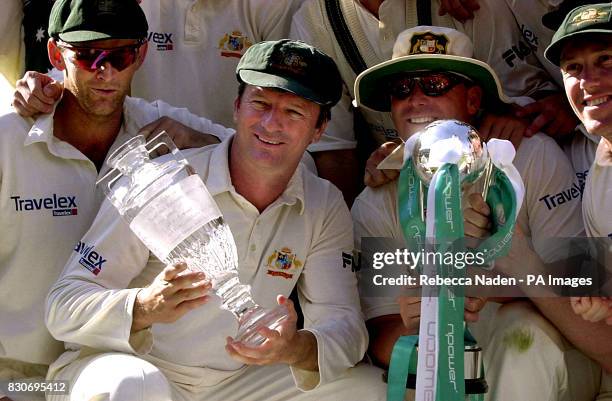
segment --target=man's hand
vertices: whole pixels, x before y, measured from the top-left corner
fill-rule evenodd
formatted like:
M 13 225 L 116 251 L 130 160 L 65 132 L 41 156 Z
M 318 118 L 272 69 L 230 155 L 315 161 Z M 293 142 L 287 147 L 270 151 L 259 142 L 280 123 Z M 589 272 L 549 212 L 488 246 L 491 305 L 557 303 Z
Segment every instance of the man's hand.
M 400 307 L 400 315 L 404 325 L 408 332 L 408 333 L 417 334 L 419 330 L 421 307 L 421 297 L 403 296 L 399 296 L 396 301 Z M 479 318 L 479 313 L 483 308 L 487 302 L 487 298 L 481 297 L 465 297 L 464 308 L 464 318 L 466 322 L 476 322 Z
M 485 142 L 492 138 L 495 138 L 510 141 L 517 150 L 526 131 L 528 124 L 526 121 L 511 115 L 497 115 L 486 113 L 478 128 L 478 132 L 481 138 Z
M 59 98 L 63 90 L 63 84 L 54 80 L 50 77 L 44 74 L 33 71 L 28 71 L 24 76 L 16 82 L 16 89 L 14 93 L 13 106 L 21 117 L 31 117 L 41 113 L 48 114 L 53 110 L 53 106 Z
M 189 311 L 202 305 L 210 298 L 207 294 L 211 287 L 210 283 L 203 272 L 186 271 L 187 266 L 184 262 L 175 265 L 167 266 L 154 280 L 150 285 L 138 292 L 133 311 L 133 319 L 131 331 L 135 332 L 149 327 L 155 323 L 173 323 Z
M 469 20 L 474 18 L 474 12 L 480 8 L 478 0 L 441 0 L 441 5 L 438 12 L 438 15 L 442 16 L 447 13 L 456 19 L 462 22 Z
M 516 117 L 531 119 L 531 123 L 525 132 L 525 136 L 532 136 L 539 132 L 543 132 L 551 136 L 566 135 L 572 132 L 579 123 L 579 121 L 576 116 L 563 93 L 555 93 L 519 109 L 516 113 Z
M 608 325 L 612 325 L 612 300 L 608 297 L 598 297 L 595 296 L 591 297 L 571 297 L 570 299 L 572 308 L 576 314 L 580 315 L 585 320 L 593 323 L 605 320 Z
M 479 239 L 483 239 L 489 236 L 492 225 L 491 222 L 491 213 L 489 205 L 484 200 L 480 193 L 473 193 L 468 196 L 468 202 L 470 207 L 464 210 L 464 224 L 465 236 Z
M 290 316 L 275 330 L 263 327 L 259 332 L 266 338 L 263 344 L 253 347 L 227 336 L 225 348 L 229 355 L 241 362 L 248 365 L 266 365 L 282 363 L 305 370 L 318 371 L 318 355 L 316 339 L 313 334 L 304 330 L 296 331 L 297 316 L 292 301 L 285 297 L 278 295 L 277 300 L 279 305 L 286 305 Z
M 465 297 L 464 306 L 464 318 L 466 322 L 477 322 L 479 319 L 479 312 L 483 309 L 486 304 L 488 299 L 485 297 Z
M 146 139 L 153 136 L 163 131 L 167 133 L 179 149 L 187 149 L 200 147 L 221 142 L 218 138 L 212 135 L 201 132 L 193 129 L 169 117 L 165 116 L 140 128 L 139 134 L 144 135 Z M 156 150 L 158 156 L 170 152 L 166 147 L 161 147 Z
M 414 334 L 418 334 L 420 321 L 421 305 L 421 297 L 407 296 L 399 296 L 396 301 L 400 307 L 400 315 L 402 319 L 404 325 L 408 332 Z
M 366 163 L 364 178 L 365 185 L 374 188 L 383 185 L 396 179 L 399 175 L 399 170 L 386 169 L 382 170 L 377 169 L 377 165 L 396 149 L 399 145 L 394 142 L 387 142 L 383 144 L 371 154 Z

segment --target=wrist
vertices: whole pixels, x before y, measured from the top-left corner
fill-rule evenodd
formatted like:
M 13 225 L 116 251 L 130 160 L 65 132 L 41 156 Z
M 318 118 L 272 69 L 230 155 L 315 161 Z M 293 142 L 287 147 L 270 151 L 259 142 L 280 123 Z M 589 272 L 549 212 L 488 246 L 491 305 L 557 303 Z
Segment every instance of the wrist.
M 316 337 L 309 330 L 298 330 L 294 338 L 295 352 L 291 353 L 293 357 L 288 363 L 290 366 L 301 369 L 314 371 L 318 371 L 318 350 Z
M 137 294 L 134 302 L 132 316 L 132 322 L 131 331 L 132 333 L 151 327 L 152 323 L 147 318 L 148 315 L 142 299 L 143 297 L 143 288 Z

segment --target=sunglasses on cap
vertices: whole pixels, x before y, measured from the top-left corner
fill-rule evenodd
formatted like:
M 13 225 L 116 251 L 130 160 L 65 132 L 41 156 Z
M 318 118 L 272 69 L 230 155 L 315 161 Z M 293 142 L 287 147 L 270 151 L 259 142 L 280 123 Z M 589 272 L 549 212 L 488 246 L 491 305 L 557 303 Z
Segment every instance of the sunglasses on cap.
M 134 44 L 113 48 L 104 49 L 100 48 L 67 46 L 63 44 L 57 44 L 62 49 L 69 50 L 72 54 L 69 59 L 78 67 L 81 69 L 93 72 L 99 69 L 107 62 L 118 71 L 121 71 L 133 64 L 137 59 L 138 51 L 144 42 L 144 39 Z
M 412 94 L 416 82 L 424 94 L 431 97 L 441 96 L 449 92 L 452 88 L 461 83 L 468 84 L 472 84 L 472 81 L 465 77 L 454 73 L 440 72 L 431 72 L 429 73 L 405 74 L 399 74 L 392 77 L 387 81 L 388 89 L 388 93 L 393 97 L 402 100 L 406 99 Z

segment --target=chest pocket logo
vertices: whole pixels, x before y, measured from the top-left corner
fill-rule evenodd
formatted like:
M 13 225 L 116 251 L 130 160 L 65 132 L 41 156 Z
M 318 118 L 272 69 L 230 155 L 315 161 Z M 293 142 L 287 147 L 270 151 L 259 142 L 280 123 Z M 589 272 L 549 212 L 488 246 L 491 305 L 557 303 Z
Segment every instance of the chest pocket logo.
M 276 250 L 267 258 L 266 262 L 267 274 L 276 277 L 282 277 L 286 279 L 291 279 L 293 275 L 290 270 L 302 268 L 303 262 L 298 259 L 296 254 L 293 253 L 291 249 L 287 247 L 284 247 L 279 250 Z

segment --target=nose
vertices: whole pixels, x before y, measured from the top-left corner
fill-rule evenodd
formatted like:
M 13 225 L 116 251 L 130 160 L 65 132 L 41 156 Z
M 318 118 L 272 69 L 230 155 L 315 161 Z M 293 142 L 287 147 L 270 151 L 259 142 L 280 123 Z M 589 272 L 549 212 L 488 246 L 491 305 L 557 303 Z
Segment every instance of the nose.
M 109 61 L 104 60 L 99 64 L 97 69 L 96 72 L 96 77 L 100 80 L 106 81 L 110 81 L 117 72 L 117 70 L 113 67 Z
M 596 66 L 588 65 L 584 65 L 582 73 L 580 79 L 580 88 L 588 92 L 592 91 L 599 86 L 601 82 L 601 78 L 600 69 Z
M 264 113 L 261 119 L 261 126 L 268 132 L 277 132 L 282 131 L 282 118 L 280 110 L 276 109 L 275 107 L 271 107 Z
M 420 105 L 424 104 L 428 101 L 428 97 L 423 91 L 418 83 L 415 83 L 412 91 L 410 95 L 407 99 L 413 103 Z

